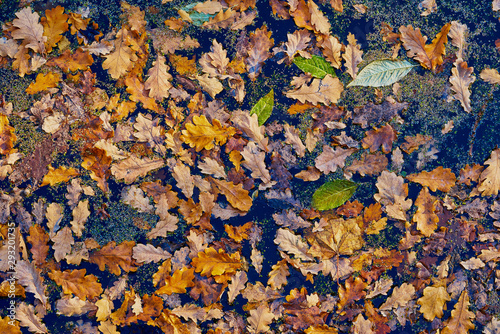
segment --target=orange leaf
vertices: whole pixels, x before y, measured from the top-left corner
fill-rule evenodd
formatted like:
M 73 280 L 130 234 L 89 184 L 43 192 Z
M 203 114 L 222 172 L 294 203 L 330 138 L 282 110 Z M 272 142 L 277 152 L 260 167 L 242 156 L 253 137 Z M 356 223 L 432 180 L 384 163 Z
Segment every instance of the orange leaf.
M 203 149 L 209 150 L 215 148 L 214 142 L 219 145 L 225 144 L 228 138 L 233 136 L 236 132 L 236 129 L 232 127 L 222 126 L 219 120 L 215 119 L 213 121 L 213 125 L 208 121 L 205 115 L 199 116 L 195 115 L 192 120 L 193 123 L 187 123 L 185 126 L 186 129 L 182 131 L 181 139 L 187 144 L 195 148 L 197 152 L 201 151 Z
M 165 278 L 165 285 L 156 291 L 157 295 L 165 294 L 170 295 L 174 293 L 186 293 L 186 287 L 194 287 L 194 268 L 189 268 L 183 267 L 177 270 L 173 273 L 171 277 Z
M 61 286 L 65 294 L 73 294 L 82 300 L 91 299 L 100 295 L 103 291 L 101 284 L 97 281 L 97 277 L 93 275 L 86 275 L 86 269 L 76 270 L 67 270 L 63 271 L 53 270 L 47 275 L 57 284 Z
M 8 117 L 0 113 L 0 154 L 4 154 L 7 155 L 16 151 L 12 149 L 17 138 L 14 132 L 14 127 L 10 126 L 9 123 Z
M 55 169 L 50 165 L 48 166 L 49 170 L 48 173 L 44 177 L 40 186 L 44 186 L 48 184 L 51 186 L 53 186 L 61 182 L 66 182 L 79 174 L 77 170 L 73 168 L 68 168 L 61 166 Z
M 417 211 L 413 217 L 413 221 L 417 223 L 417 229 L 422 232 L 425 236 L 429 237 L 433 233 L 437 227 L 437 223 L 439 222 L 439 218 L 435 212 L 438 199 L 430 195 L 427 187 L 424 187 L 421 191 L 414 204 L 418 207 Z
M 57 87 L 59 82 L 61 78 L 60 74 L 51 72 L 48 72 L 46 75 L 39 73 L 36 78 L 35 82 L 32 82 L 26 89 L 26 93 L 29 94 L 35 94 L 39 92 L 43 91 L 49 88 L 52 88 Z
M 34 263 L 40 266 L 44 263 L 47 257 L 49 249 L 48 243 L 49 239 L 48 235 L 45 231 L 39 224 L 36 224 L 31 226 L 29 230 L 30 234 L 27 238 L 28 242 L 30 242 L 32 246 L 30 250 L 33 256 Z
M 158 106 L 154 98 L 149 97 L 149 94 L 146 92 L 144 84 L 136 77 L 130 77 L 130 76 L 125 79 L 125 83 L 127 87 L 126 90 L 130 95 L 129 100 L 136 102 L 142 102 L 144 108 L 149 109 L 153 111 L 158 111 Z
M 385 154 L 389 153 L 392 149 L 392 145 L 393 141 L 397 139 L 396 131 L 388 124 L 387 124 L 379 129 L 375 128 L 366 132 L 366 137 L 362 139 L 362 144 L 363 148 L 370 148 L 370 152 L 376 152 L 380 146 L 382 146 L 382 150 Z
M 132 259 L 132 250 L 135 245 L 135 241 L 125 241 L 117 246 L 115 241 L 111 241 L 100 250 L 93 253 L 90 257 L 89 262 L 97 264 L 100 270 L 104 271 L 106 266 L 108 267 L 110 272 L 118 276 L 121 272 L 120 268 L 126 272 L 133 272 L 137 270 Z
M 441 165 L 430 172 L 424 171 L 418 174 L 411 174 L 407 176 L 407 180 L 418 183 L 425 187 L 429 187 L 433 191 L 439 190 L 444 192 L 448 192 L 455 184 L 456 179 L 455 175 L 449 167 L 445 169 Z
M 193 258 L 192 263 L 195 268 L 195 271 L 206 277 L 225 274 L 234 274 L 242 265 L 240 258 L 240 254 L 237 252 L 230 255 L 226 253 L 222 248 L 218 252 L 212 247 L 208 247 L 203 252 L 199 252 L 197 257 Z
M 248 222 L 241 226 L 233 226 L 225 224 L 224 226 L 225 230 L 229 237 L 239 243 L 240 242 L 248 238 L 249 236 L 248 232 L 253 225 L 253 223 L 252 222 Z
M 228 202 L 235 208 L 242 211 L 247 211 L 251 208 L 252 204 L 252 198 L 248 195 L 249 193 L 247 190 L 243 189 L 243 185 L 241 184 L 234 185 L 234 183 L 216 179 L 211 179 L 215 184 L 220 192 L 225 195 Z
M 63 38 L 62 34 L 67 31 L 69 26 L 67 22 L 69 16 L 66 14 L 64 14 L 64 7 L 58 6 L 51 9 L 47 9 L 45 12 L 46 17 L 41 17 L 41 22 L 44 28 L 43 35 L 47 37 L 47 41 L 45 42 L 46 52 L 49 53 L 51 52 L 53 47 L 56 47 L 58 42 Z
M 73 72 L 79 70 L 87 70 L 89 66 L 93 64 L 93 59 L 88 51 L 84 51 L 79 47 L 73 54 L 69 49 L 62 53 L 59 57 L 50 59 L 46 64 L 48 66 L 56 66 L 60 68 L 65 72 Z

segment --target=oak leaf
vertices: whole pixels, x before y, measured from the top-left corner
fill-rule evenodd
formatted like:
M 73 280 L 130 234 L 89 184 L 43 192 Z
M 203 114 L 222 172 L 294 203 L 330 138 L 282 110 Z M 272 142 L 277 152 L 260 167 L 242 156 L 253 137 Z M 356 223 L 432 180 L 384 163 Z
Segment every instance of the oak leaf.
M 171 254 L 167 251 L 166 251 L 159 247 L 155 247 L 150 244 L 144 245 L 146 244 L 137 244 L 133 249 L 133 253 L 132 257 L 139 263 L 148 263 L 152 262 L 156 263 L 160 261 L 171 257 Z
M 58 263 L 60 261 L 68 255 L 71 251 L 71 246 L 75 243 L 71 231 L 69 227 L 66 226 L 56 233 L 51 239 L 54 243 L 53 247 L 54 253 L 54 257 Z
M 386 206 L 386 213 L 391 217 L 401 220 L 406 220 L 406 211 L 412 206 L 412 199 L 405 199 L 408 195 L 408 184 L 404 184 L 404 179 L 394 173 L 386 171 L 383 171 L 379 177 L 378 177 L 376 185 L 379 191 L 380 192 L 374 195 L 374 199 L 378 202 Z
M 472 75 L 473 71 L 473 67 L 468 67 L 466 62 L 459 58 L 455 61 L 454 66 L 452 69 L 452 75 L 449 80 L 451 84 L 451 90 L 456 93 L 452 97 L 460 102 L 465 111 L 469 113 L 471 111 L 469 86 L 475 81 L 475 76 Z
M 18 322 L 12 322 L 10 318 L 7 316 L 3 317 L 0 317 L 0 332 L 4 333 L 15 334 L 22 334 L 20 327 Z
M 450 30 L 448 35 L 451 39 L 451 44 L 459 49 L 456 52 L 457 59 L 465 59 L 464 53 L 466 46 L 466 35 L 468 32 L 468 28 L 466 24 L 462 24 L 457 21 L 452 21 Z
M 263 64 L 272 54 L 268 51 L 274 44 L 274 39 L 270 38 L 272 32 L 268 30 L 265 25 L 260 28 L 256 29 L 254 32 L 250 33 L 250 43 L 252 47 L 248 49 L 248 56 L 246 60 L 247 69 L 249 78 L 253 81 L 259 74 L 262 68 Z
M 339 293 L 339 299 L 338 303 L 339 311 L 344 309 L 345 307 L 358 300 L 362 299 L 367 295 L 365 290 L 369 285 L 360 278 L 362 277 L 356 277 L 355 280 L 352 275 L 345 283 L 345 287 L 339 284 L 338 295 Z
M 131 155 L 130 157 L 115 164 L 111 168 L 111 173 L 118 179 L 124 179 L 125 183 L 129 184 L 135 181 L 137 177 L 141 176 L 145 176 L 149 172 L 159 168 L 164 165 L 164 160 L 160 158 L 156 159 L 151 159 L 147 157 L 141 159 L 135 155 Z
M 407 176 L 407 180 L 418 183 L 425 187 L 429 187 L 430 190 L 434 191 L 439 190 L 444 192 L 448 192 L 455 185 L 456 179 L 455 175 L 450 168 L 443 168 L 441 165 L 430 172 L 424 171 L 418 174 L 411 174 Z
M 396 309 L 399 307 L 404 307 L 408 304 L 410 300 L 412 300 L 415 293 L 415 289 L 413 285 L 407 283 L 403 283 L 400 287 L 395 287 L 390 297 L 380 306 L 379 310 L 383 311 L 386 310 Z
M 28 330 L 35 333 L 49 333 L 49 332 L 44 323 L 40 320 L 41 315 L 35 313 L 35 307 L 22 302 L 16 309 L 16 318 L 20 323 L 21 326 L 28 327 Z M 10 330 L 7 332 L 10 333 Z
M 243 290 L 248 279 L 247 280 L 247 275 L 245 271 L 239 271 L 231 278 L 231 282 L 228 287 L 228 301 L 232 304 L 235 298 L 239 295 L 241 290 Z
M 45 261 L 48 254 L 49 248 L 48 243 L 49 237 L 43 228 L 38 224 L 32 225 L 29 229 L 29 235 L 27 239 L 31 244 L 31 251 L 33 258 L 34 263 L 38 265 L 38 266 L 42 265 Z
M 249 142 L 241 153 L 244 159 L 242 165 L 252 171 L 251 175 L 253 178 L 257 178 L 261 179 L 264 184 L 261 186 L 267 187 L 271 181 L 271 177 L 268 169 L 265 164 L 265 153 L 260 150 L 254 142 Z
M 144 84 L 138 77 L 134 76 L 129 76 L 125 79 L 125 83 L 127 87 L 126 90 L 130 94 L 129 99 L 132 101 L 137 102 L 141 102 L 144 108 L 154 111 L 158 112 L 158 105 L 154 98 L 150 97 L 145 88 Z
M 97 281 L 97 277 L 93 275 L 86 275 L 86 269 L 76 270 L 66 270 L 65 271 L 53 270 L 48 275 L 56 284 L 61 286 L 64 294 L 73 294 L 82 300 L 91 299 L 100 295 L 103 291 L 101 284 Z
M 251 208 L 252 204 L 252 198 L 248 195 L 248 191 L 244 189 L 242 184 L 237 184 L 236 186 L 233 182 L 229 182 L 222 180 L 212 179 L 215 184 L 217 188 L 222 194 L 226 196 L 227 201 L 235 208 L 242 211 L 247 211 Z
M 237 252 L 230 255 L 226 253 L 223 249 L 219 249 L 218 253 L 213 247 L 207 247 L 203 252 L 199 252 L 197 256 L 192 259 L 192 263 L 195 268 L 195 271 L 206 277 L 219 275 L 226 274 L 234 274 L 242 265 L 240 258 L 240 254 Z
M 336 103 L 340 97 L 344 87 L 338 78 L 333 78 L 329 73 L 322 79 L 314 78 L 309 86 L 305 83 L 296 89 L 285 92 L 286 97 L 297 99 L 302 103 L 309 102 L 315 105 L 321 103 L 328 105 L 331 103 Z
M 369 148 L 372 153 L 378 150 L 379 147 L 382 147 L 382 152 L 386 154 L 392 150 L 392 143 L 397 139 L 397 135 L 395 131 L 390 124 L 386 124 L 386 125 L 380 128 L 375 128 L 366 132 L 366 137 L 362 141 L 362 145 L 364 149 Z
M 309 246 L 304 242 L 300 236 L 295 234 L 288 229 L 281 228 L 276 231 L 276 237 L 273 242 L 278 245 L 278 249 L 282 250 L 288 253 L 295 255 L 296 258 L 305 261 L 312 261 L 313 259 L 308 253 Z
M 311 0 L 308 1 L 308 6 L 311 17 L 311 19 L 310 17 L 311 23 L 315 30 L 316 31 L 320 33 L 325 35 L 329 35 L 329 34 L 331 27 L 330 23 L 323 13 L 319 8 L 317 4 L 316 4 Z
M 71 222 L 71 229 L 77 237 L 81 237 L 84 229 L 84 225 L 91 213 L 88 209 L 88 199 L 87 199 L 80 201 L 77 206 L 73 209 L 72 213 L 73 215 L 73 219 Z
M 42 91 L 52 88 L 57 87 L 59 82 L 61 78 L 60 74 L 51 72 L 45 74 L 39 73 L 34 81 L 26 88 L 26 94 L 35 94 Z
M 174 293 L 186 293 L 186 288 L 194 286 L 194 269 L 192 268 L 182 267 L 174 272 L 171 276 L 166 278 L 162 287 L 155 292 L 159 295 L 163 294 L 170 295 Z
M 104 271 L 107 265 L 110 272 L 118 276 L 121 274 L 122 270 L 126 272 L 134 272 L 138 268 L 134 265 L 132 257 L 133 249 L 135 245 L 135 241 L 125 241 L 118 245 L 117 246 L 115 241 L 111 241 L 101 249 L 90 255 L 89 262 L 92 263 L 97 264 L 100 270 Z
M 386 156 L 379 152 L 377 152 L 374 154 L 368 154 L 365 151 L 359 160 L 354 160 L 349 167 L 344 170 L 355 173 L 359 173 L 361 176 L 370 175 L 370 176 L 378 174 L 385 170 L 388 164 L 388 160 Z
M 201 151 L 203 149 L 209 150 L 214 148 L 215 144 L 222 145 L 226 143 L 227 139 L 236 133 L 236 129 L 232 127 L 222 126 L 219 120 L 215 119 L 213 121 L 213 126 L 204 115 L 198 116 L 195 115 L 192 120 L 192 123 L 187 123 L 185 126 L 186 129 L 182 131 L 181 139 L 187 144 L 195 148 L 197 152 Z
M 345 66 L 347 71 L 352 78 L 355 79 L 357 75 L 357 70 L 358 70 L 357 66 L 362 62 L 362 56 L 363 52 L 358 44 L 356 39 L 352 33 L 349 33 L 347 39 L 349 43 L 346 47 L 345 52 L 342 57 L 345 61 Z
M 79 174 L 77 170 L 73 168 L 69 168 L 61 166 L 55 169 L 50 165 L 48 166 L 49 170 L 48 173 L 44 177 L 40 186 L 42 187 L 48 184 L 51 186 L 53 186 L 61 182 L 66 182 L 73 178 Z
M 88 301 L 81 300 L 79 297 L 67 298 L 63 297 L 63 298 L 57 300 L 56 303 L 57 314 L 61 314 L 67 316 L 81 316 L 90 311 L 93 311 L 97 308 L 94 304 Z
M 47 37 L 47 41 L 45 43 L 47 53 L 51 52 L 53 47 L 56 47 L 63 37 L 62 34 L 68 30 L 68 25 L 67 21 L 69 16 L 66 14 L 64 14 L 64 9 L 61 5 L 51 9 L 47 9 L 45 12 L 46 16 L 41 18 L 41 24 L 43 25 L 44 29 L 43 35 Z
M 14 144 L 17 138 L 15 134 L 15 128 L 9 125 L 9 120 L 6 115 L 0 114 L 0 154 L 9 155 L 7 154 L 13 153 Z
M 484 68 L 480 73 L 480 77 L 485 81 L 492 84 L 496 84 L 500 83 L 500 75 L 497 69 Z
M 446 287 L 442 286 L 427 286 L 423 291 L 423 296 L 416 302 L 421 306 L 419 310 L 423 315 L 425 319 L 429 321 L 433 321 L 436 317 L 441 318 L 443 315 L 443 309 L 446 309 L 446 302 L 451 300 L 450 295 L 446 292 Z
M 162 101 L 164 98 L 169 98 L 169 89 L 173 87 L 171 83 L 172 77 L 168 72 L 169 66 L 165 64 L 165 57 L 158 53 L 157 58 L 153 63 L 153 65 L 148 71 L 148 78 L 145 82 L 145 89 L 149 91 L 149 96 L 153 98 L 158 101 Z
M 102 65 L 103 69 L 108 70 L 108 71 L 112 78 L 116 80 L 126 74 L 133 66 L 133 62 L 137 60 L 138 58 L 133 50 L 130 46 L 129 38 L 128 37 L 129 33 L 124 27 L 117 32 L 114 42 L 114 51 L 107 55 L 105 55 L 105 60 Z
M 47 40 L 47 37 L 43 35 L 44 31 L 43 26 L 39 22 L 40 17 L 38 13 L 32 11 L 30 7 L 26 7 L 14 14 L 18 17 L 12 21 L 12 25 L 18 29 L 11 32 L 13 39 L 20 39 L 24 40 L 24 47 L 29 48 L 38 53 L 45 53 L 45 44 Z
M 247 330 L 251 333 L 260 333 L 265 332 L 263 333 L 269 332 L 270 327 L 269 326 L 273 321 L 275 319 L 275 315 L 270 311 L 268 305 L 261 305 L 256 308 L 258 309 L 253 309 L 249 311 L 250 315 L 247 319 L 249 326 L 247 326 Z
M 329 174 L 331 172 L 335 172 L 339 168 L 344 167 L 345 159 L 357 150 L 352 148 L 345 149 L 338 147 L 334 150 L 331 146 L 327 145 L 323 145 L 323 151 L 315 160 L 315 167 L 321 171 L 325 174 Z
M 269 277 L 267 283 L 272 289 L 277 290 L 281 289 L 281 287 L 288 284 L 287 278 L 290 274 L 288 266 L 286 260 L 279 260 L 276 264 L 272 266 L 271 270 L 268 275 Z
M 44 307 L 47 307 L 47 297 L 45 294 L 46 287 L 43 282 L 43 278 L 41 275 L 41 271 L 36 268 L 35 265 L 26 261 L 22 260 L 17 263 L 16 270 L 16 274 L 18 278 L 20 284 L 25 287 L 27 292 L 33 293 L 36 299 L 40 301 Z
M 425 68 L 435 70 L 437 66 L 443 64 L 443 56 L 445 52 L 445 45 L 447 41 L 447 35 L 451 27 L 451 22 L 444 25 L 431 44 L 425 44 L 428 37 L 423 37 L 419 28 L 415 29 L 410 25 L 406 27 L 402 25 L 399 29 L 401 33 L 401 39 L 409 57 L 413 57 L 421 63 Z
M 466 288 L 461 294 L 455 306 L 453 311 L 451 311 L 451 316 L 446 323 L 446 327 L 442 330 L 441 334 L 467 334 L 470 330 L 475 328 L 475 327 L 471 320 L 475 319 L 475 314 L 469 310 L 469 298 Z
M 48 61 L 46 65 L 49 66 L 56 66 L 60 68 L 65 72 L 73 72 L 79 70 L 87 70 L 89 66 L 93 64 L 93 59 L 89 52 L 82 49 L 78 48 L 73 54 L 69 49 L 63 52 L 59 57 L 53 58 Z
M 497 195 L 500 189 L 500 149 L 496 149 L 491 152 L 490 157 L 484 164 L 489 166 L 485 169 L 484 169 L 480 175 L 478 190 L 482 196 L 486 196 Z

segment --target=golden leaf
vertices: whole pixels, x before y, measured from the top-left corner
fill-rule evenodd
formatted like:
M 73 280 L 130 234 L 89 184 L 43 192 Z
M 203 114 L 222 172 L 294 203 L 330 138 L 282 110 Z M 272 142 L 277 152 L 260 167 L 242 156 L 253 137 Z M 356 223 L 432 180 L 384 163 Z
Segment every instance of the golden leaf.
M 469 297 L 466 288 L 461 294 L 455 306 L 453 311 L 451 311 L 451 316 L 446 323 L 446 327 L 442 330 L 441 334 L 467 334 L 470 329 L 474 329 L 475 327 L 471 320 L 475 319 L 475 314 L 469 310 Z
M 451 23 L 447 23 L 443 27 L 431 44 L 425 44 L 427 37 L 423 37 L 418 27 L 415 31 L 411 25 L 406 27 L 402 25 L 399 29 L 401 33 L 401 39 L 409 57 L 413 57 L 420 62 L 423 67 L 430 69 L 435 70 L 437 66 L 442 64 L 443 60 L 442 56 L 445 52 L 445 45 L 447 41 L 447 35 L 451 27 Z
M 111 241 L 100 250 L 93 253 L 90 257 L 89 262 L 97 264 L 100 270 L 104 271 L 107 265 L 110 272 L 118 276 L 121 274 L 121 270 L 128 272 L 134 272 L 138 268 L 134 265 L 132 257 L 133 248 L 135 245 L 135 241 L 125 241 L 118 245 L 116 245 L 115 241 Z
M 50 165 L 48 166 L 49 170 L 48 173 L 44 177 L 40 186 L 42 187 L 48 184 L 51 186 L 53 186 L 61 182 L 66 182 L 80 174 L 76 169 L 72 168 L 68 168 L 61 166 L 55 169 Z
M 270 327 L 269 326 L 275 318 L 275 314 L 270 311 L 268 305 L 262 304 L 256 308 L 249 311 L 250 315 L 247 320 L 250 325 L 248 329 L 250 333 L 265 333 L 269 332 Z
M 115 48 L 113 52 L 105 56 L 106 60 L 102 64 L 103 69 L 107 70 L 113 79 L 117 79 L 126 74 L 132 68 L 133 64 L 138 58 L 130 47 L 128 40 L 128 32 L 125 28 L 121 28 L 118 32 L 114 41 L 114 46 Z
M 323 13 L 315 3 L 311 0 L 308 1 L 308 6 L 311 17 L 311 23 L 315 30 L 316 31 L 322 34 L 327 35 L 329 34 L 331 27 L 331 26 L 328 20 L 324 15 Z
M 129 76 L 125 79 L 125 83 L 127 87 L 126 90 L 130 94 L 129 98 L 131 101 L 138 102 L 142 102 L 144 108 L 149 109 L 153 111 L 158 111 L 158 105 L 154 98 L 149 97 L 149 95 L 145 89 L 144 83 L 135 76 Z
M 446 287 L 442 286 L 427 286 L 423 291 L 423 296 L 416 302 L 421 306 L 419 310 L 423 315 L 425 319 L 429 321 L 433 321 L 436 317 L 441 318 L 443 315 L 443 309 L 446 309 L 446 302 L 451 300 L 450 295 L 446 292 Z
M 15 142 L 17 138 L 15 134 L 14 127 L 10 126 L 8 117 L 6 115 L 0 114 L 0 154 L 8 155 L 17 151 L 13 149 Z
M 194 269 L 192 268 L 182 267 L 174 272 L 171 277 L 165 278 L 164 285 L 155 292 L 159 295 L 163 294 L 170 295 L 174 293 L 186 293 L 186 287 L 194 287 Z
M 407 176 L 407 180 L 418 183 L 425 187 L 429 187 L 433 191 L 439 190 L 444 192 L 448 192 L 455 185 L 456 179 L 455 175 L 450 168 L 443 168 L 441 165 L 430 172 L 424 171 L 418 174 L 411 174 Z
M 232 127 L 222 126 L 219 120 L 215 119 L 213 121 L 213 126 L 204 115 L 199 116 L 195 115 L 192 120 L 193 123 L 187 123 L 185 126 L 186 129 L 182 131 L 181 139 L 187 144 L 195 148 L 197 152 L 201 151 L 203 149 L 209 150 L 215 148 L 214 142 L 218 145 L 222 145 L 226 143 L 227 139 L 236 133 L 236 129 Z
M 218 253 L 213 247 L 207 247 L 203 252 L 199 252 L 197 256 L 192 259 L 192 264 L 195 268 L 195 271 L 206 277 L 219 275 L 226 274 L 233 274 L 240 268 L 242 264 L 240 258 L 240 254 L 237 252 L 230 255 L 226 253 L 223 249 L 219 249 Z
M 227 201 L 235 208 L 242 211 L 247 211 L 251 208 L 252 204 L 252 198 L 247 194 L 249 193 L 247 190 L 243 189 L 243 185 L 241 184 L 234 185 L 234 183 L 216 179 L 212 179 L 221 193 L 226 196 Z
M 49 53 L 51 52 L 53 47 L 56 47 L 58 42 L 63 38 L 62 34 L 67 31 L 69 26 L 67 22 L 69 16 L 66 14 L 64 14 L 64 9 L 61 5 L 51 9 L 47 9 L 45 12 L 46 17 L 41 17 L 41 24 L 43 25 L 44 29 L 43 35 L 47 37 L 47 41 L 45 42 L 46 52 Z
M 26 89 L 26 93 L 29 94 L 35 94 L 39 92 L 43 91 L 49 88 L 57 87 L 59 82 L 61 78 L 60 74 L 51 72 L 47 72 L 49 73 L 45 74 L 39 73 L 36 78 L 34 83 L 33 81 Z
M 169 66 L 165 64 L 165 57 L 158 53 L 157 58 L 153 63 L 153 67 L 148 70 L 148 78 L 145 83 L 145 89 L 149 91 L 149 96 L 157 101 L 161 101 L 169 96 L 169 90 L 173 85 L 169 82 L 172 80 L 172 76 L 167 72 L 169 70 Z
M 101 284 L 97 281 L 97 277 L 93 275 L 86 275 L 86 269 L 76 270 L 66 270 L 65 271 L 53 270 L 48 275 L 56 284 L 61 286 L 64 294 L 73 294 L 82 300 L 91 299 L 100 295 L 103 291 Z

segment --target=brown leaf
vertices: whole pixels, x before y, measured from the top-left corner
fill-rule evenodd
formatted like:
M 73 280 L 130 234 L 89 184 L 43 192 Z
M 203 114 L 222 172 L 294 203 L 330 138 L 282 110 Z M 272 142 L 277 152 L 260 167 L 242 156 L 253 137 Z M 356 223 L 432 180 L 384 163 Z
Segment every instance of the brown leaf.
M 396 131 L 392 128 L 390 124 L 386 124 L 386 125 L 380 128 L 375 128 L 366 132 L 365 138 L 363 138 L 362 143 L 363 148 L 369 148 L 371 152 L 376 152 L 381 145 L 383 153 L 388 154 L 392 149 L 392 144 L 397 138 Z
M 101 249 L 91 254 L 89 261 L 90 263 L 94 263 L 98 265 L 100 270 L 104 271 L 107 265 L 110 272 L 118 276 L 122 273 L 121 269 L 125 272 L 133 272 L 137 270 L 133 262 L 132 256 L 133 248 L 135 245 L 135 241 L 125 241 L 118 245 L 116 245 L 115 241 L 111 241 Z
M 346 168 L 346 170 L 354 173 L 358 172 L 361 176 L 370 175 L 370 176 L 378 174 L 385 170 L 388 164 L 388 160 L 386 156 L 379 152 L 375 152 L 375 154 L 369 154 L 365 151 L 359 160 L 354 160 L 349 167 Z
M 445 169 L 441 165 L 430 172 L 424 171 L 418 174 L 411 174 L 407 176 L 407 180 L 418 183 L 425 187 L 429 187 L 433 191 L 439 190 L 445 192 L 449 192 L 455 184 L 456 180 L 455 174 L 451 171 L 450 167 Z
M 34 263 L 40 266 L 44 263 L 48 254 L 49 248 L 48 243 L 49 237 L 45 231 L 40 225 L 36 224 L 31 226 L 29 230 L 30 235 L 27 238 L 28 242 L 30 242 L 32 246 L 30 250 L 32 254 Z
M 47 275 L 57 284 L 61 286 L 65 294 L 73 294 L 82 300 L 91 299 L 100 295 L 103 291 L 101 284 L 97 281 L 97 277 L 93 275 L 86 275 L 86 269 L 76 270 L 66 270 L 63 272 L 57 270 L 53 270 Z
M 432 235 L 437 227 L 437 223 L 439 222 L 439 218 L 436 212 L 436 207 L 439 200 L 432 196 L 429 192 L 427 187 L 424 187 L 419 194 L 414 204 L 418 207 L 417 211 L 413 217 L 413 221 L 417 223 L 417 229 L 424 235 L 428 237 Z
M 357 107 L 354 109 L 353 124 L 360 124 L 364 128 L 371 126 L 377 125 L 384 122 L 388 122 L 400 112 L 404 110 L 409 106 L 407 102 L 400 103 L 396 101 L 385 100 L 382 104 L 374 104 L 370 102 L 362 107 Z
M 315 167 L 327 175 L 331 172 L 335 172 L 338 168 L 344 167 L 345 159 L 356 151 L 356 149 L 345 149 L 338 147 L 334 150 L 329 145 L 323 145 L 323 151 L 315 160 Z
M 216 179 L 210 179 L 215 184 L 217 188 L 222 194 L 226 196 L 227 201 L 235 208 L 242 211 L 247 211 L 251 208 L 252 204 L 252 198 L 248 195 L 248 191 L 243 188 L 242 184 L 234 185 L 234 183 Z
M 455 61 L 454 66 L 452 69 L 452 75 L 449 80 L 451 84 L 451 88 L 456 94 L 452 95 L 454 99 L 458 100 L 461 104 L 465 111 L 469 113 L 471 111 L 469 86 L 475 81 L 475 76 L 472 75 L 473 71 L 473 67 L 468 67 L 466 62 L 459 58 Z
M 346 69 L 350 76 L 354 79 L 357 77 L 357 73 L 358 69 L 357 67 L 362 61 L 362 56 L 363 52 L 358 44 L 356 39 L 352 33 L 349 33 L 347 39 L 349 43 L 346 47 L 345 53 L 342 56 L 345 61 L 345 65 Z
M 489 166 L 481 172 L 479 183 L 480 182 L 478 189 L 482 196 L 486 196 L 497 195 L 500 189 L 500 149 L 496 149 L 491 152 L 490 158 L 484 164 Z

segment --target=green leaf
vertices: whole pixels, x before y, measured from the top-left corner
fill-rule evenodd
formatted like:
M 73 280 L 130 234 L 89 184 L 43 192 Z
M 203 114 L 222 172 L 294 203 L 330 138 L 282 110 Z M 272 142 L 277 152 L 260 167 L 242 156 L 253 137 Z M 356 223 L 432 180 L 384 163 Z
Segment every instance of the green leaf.
M 260 126 L 264 124 L 266 120 L 270 117 L 274 104 L 274 91 L 272 88 L 271 91 L 266 95 L 259 100 L 252 108 L 249 115 L 253 115 L 255 112 L 258 116 L 258 123 Z
M 376 60 L 364 67 L 353 81 L 347 85 L 347 87 L 354 86 L 364 86 L 377 87 L 390 85 L 396 82 L 408 74 L 413 67 L 417 66 L 407 61 L 395 60 Z
M 325 210 L 329 210 L 340 206 L 346 202 L 354 193 L 357 187 L 357 184 L 351 181 L 345 180 L 333 180 L 335 181 L 328 182 L 324 184 L 315 191 L 312 198 L 312 206 L 317 209 L 322 211 Z
M 329 73 L 332 77 L 336 77 L 335 71 L 328 61 L 321 57 L 314 55 L 309 59 L 299 56 L 298 56 L 293 59 L 293 63 L 303 71 L 309 73 L 314 77 L 322 79 Z

